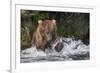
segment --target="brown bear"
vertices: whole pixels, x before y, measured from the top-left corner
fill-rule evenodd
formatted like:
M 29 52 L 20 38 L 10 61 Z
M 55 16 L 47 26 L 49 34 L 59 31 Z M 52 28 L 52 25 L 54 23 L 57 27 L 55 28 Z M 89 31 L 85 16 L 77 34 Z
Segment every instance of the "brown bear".
M 38 22 L 38 26 L 36 30 L 33 34 L 32 41 L 32 45 L 36 46 L 37 50 L 38 49 L 46 50 L 44 49 L 47 48 L 50 44 L 50 42 L 54 41 L 57 37 L 57 29 L 56 20 L 52 19 L 54 20 L 39 20 Z

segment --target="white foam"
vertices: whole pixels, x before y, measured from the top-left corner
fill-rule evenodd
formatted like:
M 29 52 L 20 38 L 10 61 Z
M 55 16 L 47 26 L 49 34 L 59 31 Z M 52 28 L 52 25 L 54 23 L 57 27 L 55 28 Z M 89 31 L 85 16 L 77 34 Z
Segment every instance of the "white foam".
M 22 50 L 21 54 L 21 58 L 29 57 L 27 58 L 31 57 L 32 58 L 40 58 L 41 57 L 46 59 L 47 60 L 52 57 L 55 57 L 53 58 L 58 57 L 58 59 L 62 59 L 62 57 L 66 57 L 67 60 L 68 58 L 68 56 L 71 55 L 78 55 L 76 54 L 81 55 L 83 55 L 89 52 L 89 45 L 82 44 L 84 43 L 80 40 L 75 41 L 77 40 L 73 40 L 73 38 L 63 38 L 65 37 L 59 39 L 53 44 L 52 45 L 52 49 L 46 49 L 46 51 L 45 52 L 41 50 L 37 50 L 36 47 L 26 48 L 28 49 Z M 57 43 L 60 43 L 58 42 L 62 42 L 64 46 L 60 52 L 55 51 L 54 47 L 55 47 Z M 24 59 L 23 60 L 24 62 Z
M 46 56 L 46 53 L 41 50 L 37 50 L 36 47 L 33 47 L 29 48 L 25 49 L 27 50 L 23 50 L 21 55 L 23 56 L 21 57 L 37 57 L 42 56 Z

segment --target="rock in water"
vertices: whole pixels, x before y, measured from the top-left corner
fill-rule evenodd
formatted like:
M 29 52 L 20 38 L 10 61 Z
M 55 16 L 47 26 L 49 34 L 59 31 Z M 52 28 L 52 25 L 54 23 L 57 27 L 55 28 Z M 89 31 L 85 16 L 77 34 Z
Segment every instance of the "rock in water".
M 58 52 L 60 52 L 62 50 L 63 46 L 64 46 L 62 42 L 61 42 L 57 44 L 54 49 Z

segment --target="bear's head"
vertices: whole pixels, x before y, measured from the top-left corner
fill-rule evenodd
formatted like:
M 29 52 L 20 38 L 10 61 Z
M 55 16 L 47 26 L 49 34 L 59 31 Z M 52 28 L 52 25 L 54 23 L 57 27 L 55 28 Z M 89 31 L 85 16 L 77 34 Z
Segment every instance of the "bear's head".
M 55 31 L 57 31 L 56 20 L 45 20 L 43 21 L 41 20 L 38 21 L 39 26 L 37 27 L 39 27 L 39 31 L 42 37 L 45 37 L 47 41 L 49 41 L 53 40 L 56 36 L 57 32 Z

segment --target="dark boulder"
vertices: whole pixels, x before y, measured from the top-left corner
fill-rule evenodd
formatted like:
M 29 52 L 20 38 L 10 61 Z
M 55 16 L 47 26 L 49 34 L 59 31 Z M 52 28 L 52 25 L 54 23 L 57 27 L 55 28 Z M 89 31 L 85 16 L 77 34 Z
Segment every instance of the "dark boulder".
M 57 44 L 54 49 L 58 52 L 60 52 L 64 46 L 62 42 L 61 42 Z

